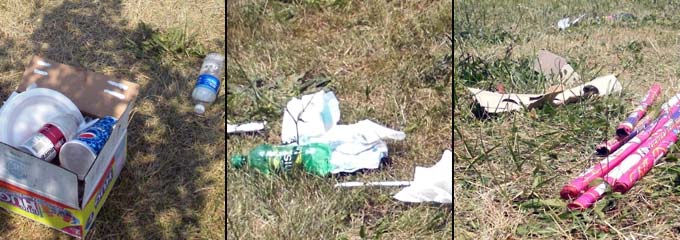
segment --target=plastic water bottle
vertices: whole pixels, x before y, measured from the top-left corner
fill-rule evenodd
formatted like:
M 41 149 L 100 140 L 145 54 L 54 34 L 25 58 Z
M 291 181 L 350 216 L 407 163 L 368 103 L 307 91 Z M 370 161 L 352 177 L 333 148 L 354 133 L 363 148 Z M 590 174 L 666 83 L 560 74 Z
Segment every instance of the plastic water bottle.
M 241 168 L 247 164 L 251 167 L 265 174 L 270 174 L 271 172 L 280 173 L 288 173 L 293 169 L 301 166 L 303 170 L 309 173 L 320 176 L 327 176 L 331 170 L 330 157 L 331 159 L 331 149 L 327 144 L 321 143 L 313 143 L 301 146 L 293 145 L 280 145 L 276 146 L 267 144 L 260 145 L 251 150 L 247 156 L 243 155 L 234 155 L 231 159 L 232 167 Z
M 213 103 L 218 93 L 220 85 L 220 78 L 222 70 L 224 66 L 224 56 L 216 53 L 210 53 L 205 58 L 201 67 L 199 76 L 192 93 L 192 98 L 195 105 L 194 110 L 197 114 L 203 114 L 208 106 Z

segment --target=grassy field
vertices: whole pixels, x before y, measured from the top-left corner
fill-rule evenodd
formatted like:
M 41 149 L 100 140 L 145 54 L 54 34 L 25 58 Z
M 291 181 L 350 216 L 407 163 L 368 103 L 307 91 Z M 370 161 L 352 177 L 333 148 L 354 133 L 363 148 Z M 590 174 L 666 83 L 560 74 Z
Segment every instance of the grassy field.
M 559 199 L 559 191 L 567 182 L 600 159 L 592 157 L 595 145 L 613 136 L 616 125 L 636 106 L 653 82 L 660 82 L 664 88 L 655 108 L 678 92 L 680 38 L 677 33 L 680 22 L 678 3 L 650 1 L 623 2 L 613 1 L 575 1 L 567 3 L 562 1 L 454 1 L 454 36 L 454 172 L 455 215 L 454 230 L 461 239 L 668 239 L 678 239 L 680 235 L 678 216 L 680 193 L 680 164 L 677 160 L 677 146 L 628 193 L 621 195 L 609 194 L 593 208 L 580 213 L 566 211 L 566 201 Z M 539 93 L 554 82 L 547 82 L 530 71 L 532 62 L 538 49 L 545 49 L 568 58 L 584 82 L 609 73 L 617 74 L 624 87 L 622 93 L 558 107 L 552 107 L 499 115 L 481 120 L 472 114 L 473 104 L 465 86 L 489 89 L 501 82 L 509 93 Z M 558 20 L 568 16 L 575 17 L 583 14 L 589 15 L 581 24 L 560 32 L 556 26 Z M 593 16 L 603 16 L 627 11 L 635 15 L 635 19 L 614 22 L 598 21 Z
M 452 239 L 452 205 L 405 204 L 391 198 L 399 189 L 383 188 L 336 189 L 332 186 L 338 182 L 356 180 L 401 180 L 412 179 L 415 166 L 431 166 L 439 160 L 444 150 L 452 148 L 451 128 L 452 114 L 451 63 L 452 1 L 395 1 L 307 0 L 302 1 L 236 1 L 227 3 L 227 59 L 229 67 L 227 74 L 227 119 L 233 123 L 261 120 L 269 122 L 269 130 L 261 134 L 227 136 L 227 155 L 244 152 L 261 143 L 280 144 L 280 127 L 284 106 L 290 98 L 318 91 L 317 82 L 330 81 L 323 88 L 334 92 L 340 102 L 341 124 L 349 124 L 366 119 L 406 132 L 406 140 L 388 143 L 392 161 L 381 169 L 354 174 L 321 178 L 295 173 L 292 177 L 264 176 L 255 172 L 227 167 L 227 236 L 232 239 Z
M 19 83 L 25 66 L 33 55 L 38 54 L 53 60 L 119 77 L 139 84 L 141 89 L 128 131 L 128 162 L 96 221 L 92 235 L 93 239 L 224 239 L 225 207 L 225 136 L 225 93 L 222 89 L 215 104 L 202 117 L 193 115 L 190 94 L 203 57 L 209 51 L 225 53 L 225 1 L 161 1 L 124 0 L 91 1 L 39 1 L 5 0 L 0 2 L 0 98 L 5 99 Z M 0 212 L 0 239 L 69 239 L 66 235 L 4 210 Z

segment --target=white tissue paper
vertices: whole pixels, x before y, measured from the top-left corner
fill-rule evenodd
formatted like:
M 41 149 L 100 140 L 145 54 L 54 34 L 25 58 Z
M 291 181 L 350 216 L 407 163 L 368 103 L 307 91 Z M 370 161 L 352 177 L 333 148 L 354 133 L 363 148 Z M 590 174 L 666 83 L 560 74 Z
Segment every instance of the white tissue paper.
M 394 196 L 395 199 L 405 202 L 429 202 L 452 203 L 452 187 L 453 183 L 452 172 L 452 153 L 450 150 L 446 150 L 439 162 L 433 166 L 428 168 L 424 167 L 416 167 L 414 176 L 414 180 L 410 186 L 403 189 Z
M 405 133 L 387 128 L 369 120 L 362 120 L 357 123 L 348 125 L 337 125 L 340 118 L 339 104 L 333 93 L 321 91 L 314 94 L 304 96 L 300 99 L 295 98 L 288 102 L 283 120 L 281 138 L 284 144 L 295 143 L 297 138 L 295 122 L 293 116 L 300 116 L 301 121 L 298 121 L 299 141 L 301 145 L 315 142 L 328 144 L 332 149 L 331 163 L 333 167 L 331 173 L 352 172 L 362 169 L 374 169 L 379 167 L 381 159 L 388 155 L 388 148 L 384 140 L 401 140 L 405 138 Z

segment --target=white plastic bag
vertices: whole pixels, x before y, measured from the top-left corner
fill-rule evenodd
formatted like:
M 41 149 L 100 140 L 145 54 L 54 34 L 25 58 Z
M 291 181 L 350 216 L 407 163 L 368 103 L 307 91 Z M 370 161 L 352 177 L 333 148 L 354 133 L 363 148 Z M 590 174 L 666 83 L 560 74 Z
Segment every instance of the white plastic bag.
M 286 109 L 284 109 L 281 134 L 281 141 L 285 144 L 297 142 L 298 133 L 300 138 L 307 137 L 315 137 L 323 134 L 337 124 L 340 119 L 339 103 L 333 92 L 324 92 L 323 90 L 313 94 L 302 96 L 300 99 L 294 98 L 287 103 Z

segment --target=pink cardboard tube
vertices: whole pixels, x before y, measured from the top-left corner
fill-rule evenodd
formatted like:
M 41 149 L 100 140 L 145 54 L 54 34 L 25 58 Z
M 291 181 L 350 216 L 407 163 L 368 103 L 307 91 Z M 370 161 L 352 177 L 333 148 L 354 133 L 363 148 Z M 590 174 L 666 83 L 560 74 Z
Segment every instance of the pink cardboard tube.
M 585 192 L 575 200 L 567 205 L 568 209 L 573 210 L 584 210 L 588 208 L 594 204 L 598 200 L 602 197 L 606 189 L 606 183 L 602 182 L 597 186 L 592 187 Z
M 622 138 L 618 136 L 615 137 L 596 146 L 596 150 L 599 155 L 607 155 L 617 150 L 618 148 L 629 140 L 637 135 L 637 133 L 643 130 L 649 126 L 654 120 L 652 115 L 647 115 L 641 119 L 637 124 L 631 133 L 626 137 Z
M 623 138 L 628 136 L 632 132 L 633 128 L 641 117 L 645 115 L 647 109 L 654 101 L 661 91 L 661 85 L 658 83 L 654 83 L 648 91 L 646 96 L 642 99 L 640 105 L 634 110 L 629 115 L 627 119 L 619 124 L 616 131 L 617 136 Z

